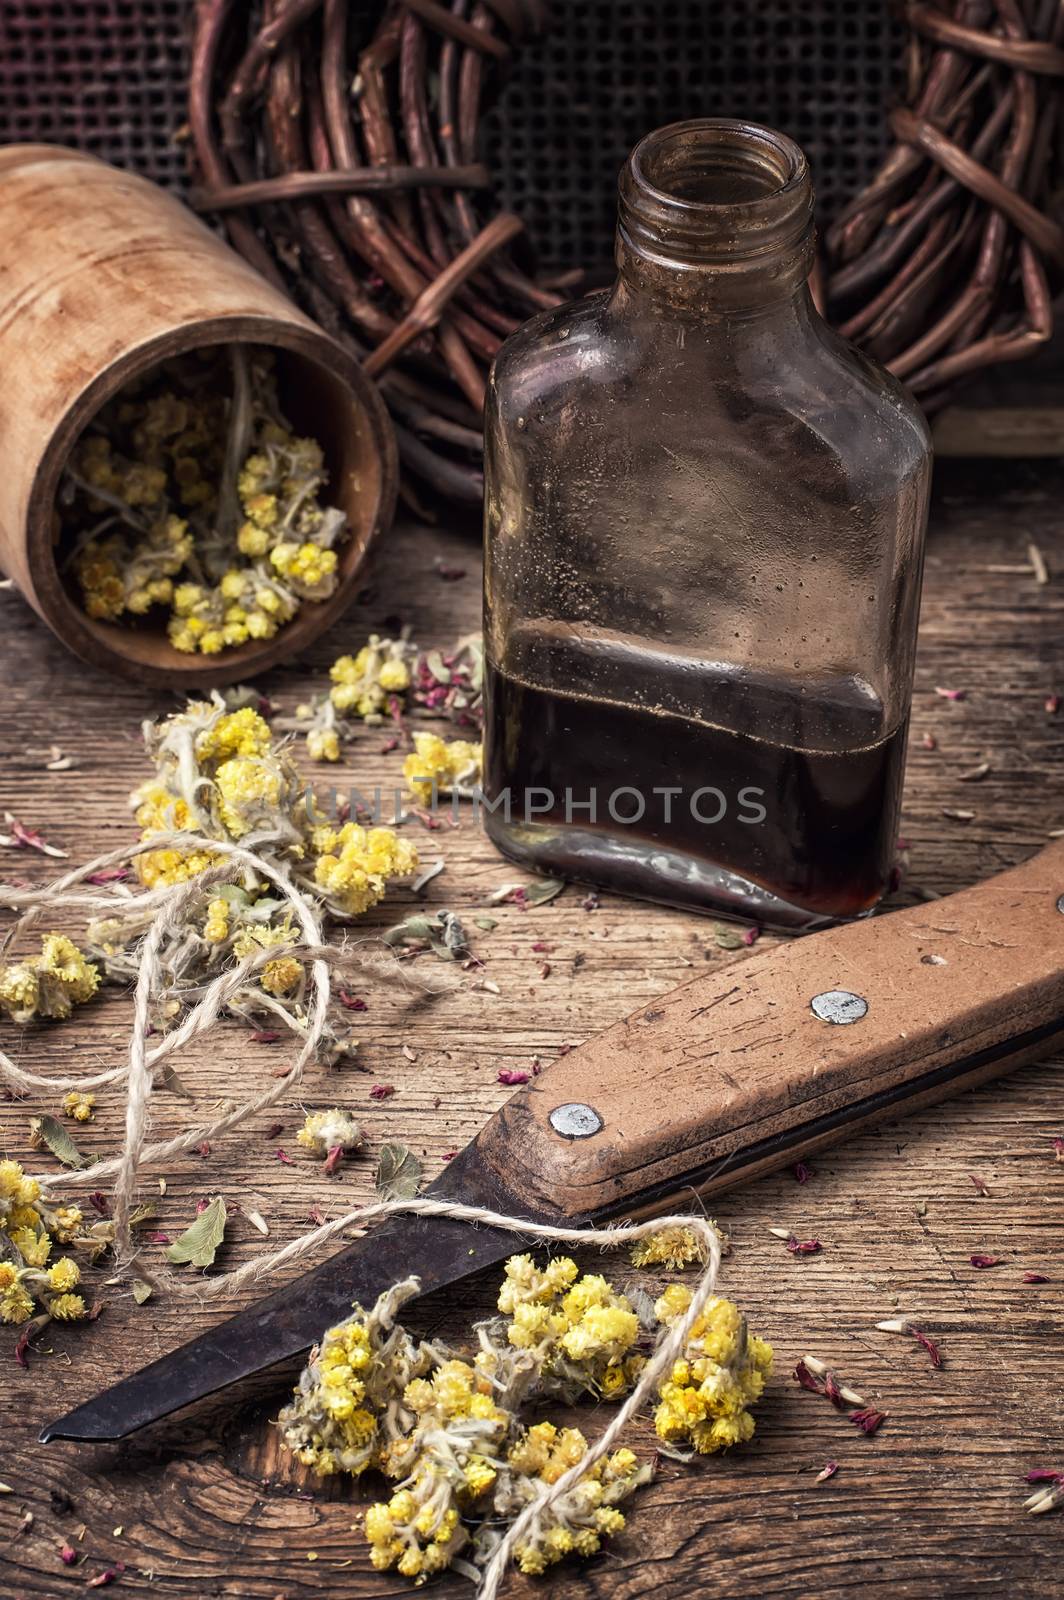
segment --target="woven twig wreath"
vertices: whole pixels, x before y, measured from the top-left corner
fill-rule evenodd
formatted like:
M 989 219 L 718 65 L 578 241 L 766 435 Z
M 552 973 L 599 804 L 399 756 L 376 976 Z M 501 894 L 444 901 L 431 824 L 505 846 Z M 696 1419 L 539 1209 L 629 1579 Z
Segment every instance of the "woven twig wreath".
M 547 20 L 541 0 L 390 0 L 368 45 L 355 38 L 345 0 L 266 0 L 264 11 L 225 0 L 197 0 L 189 119 L 202 182 L 195 203 L 222 216 L 234 246 L 361 355 L 367 371 L 379 378 L 395 419 L 406 469 L 449 500 L 476 505 L 482 493 L 480 422 L 487 369 L 500 341 L 526 317 L 567 297 L 581 280 L 577 270 L 564 282 L 528 272 L 520 218 L 493 207 L 490 172 L 476 159 L 482 107 L 519 49 L 534 49 Z M 1063 0 L 944 0 L 907 6 L 908 71 L 903 103 L 885 113 L 895 142 L 874 179 L 827 228 L 817 291 L 835 325 L 904 378 L 931 410 L 958 379 L 992 362 L 1020 359 L 1050 336 L 1052 275 L 1064 269 L 1064 231 L 1058 221 L 1064 160 L 1061 83 L 1064 73 Z

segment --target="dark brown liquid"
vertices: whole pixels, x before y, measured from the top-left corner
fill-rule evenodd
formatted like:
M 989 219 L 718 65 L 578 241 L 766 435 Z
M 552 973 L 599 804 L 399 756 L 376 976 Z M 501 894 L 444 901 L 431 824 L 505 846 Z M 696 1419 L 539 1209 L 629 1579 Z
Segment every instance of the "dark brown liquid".
M 904 725 L 883 735 L 881 705 L 866 688 L 841 680 L 812 693 L 785 681 L 757 678 L 717 664 L 682 662 L 597 641 L 587 647 L 551 634 L 548 676 L 566 688 L 545 688 L 488 664 L 485 791 L 490 804 L 509 788 L 512 818 L 508 826 L 500 809 L 485 818 L 488 832 L 502 850 L 545 870 L 666 901 L 731 912 L 787 927 L 858 915 L 874 906 L 889 884 L 907 732 Z M 549 657 L 528 638 L 534 664 L 543 669 Z M 597 811 L 592 822 L 586 802 L 593 794 Z

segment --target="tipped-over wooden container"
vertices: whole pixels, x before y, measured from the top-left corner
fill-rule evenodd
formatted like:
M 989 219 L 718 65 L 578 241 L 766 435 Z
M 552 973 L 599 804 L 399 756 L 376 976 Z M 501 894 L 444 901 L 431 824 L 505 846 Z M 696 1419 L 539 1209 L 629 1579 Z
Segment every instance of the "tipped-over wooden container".
M 367 548 L 393 515 L 397 484 L 395 444 L 386 410 L 356 360 L 176 201 L 146 181 L 71 150 L 42 145 L 0 146 L 0 565 L 59 638 L 83 661 L 141 681 L 181 689 L 242 680 L 293 654 L 332 623 L 350 601 Z M 281 404 L 295 429 L 320 441 L 329 471 L 328 499 L 346 512 L 350 533 L 339 549 L 339 585 L 331 599 L 303 604 L 297 616 L 269 640 L 251 642 L 210 657 L 184 654 L 168 643 L 163 622 L 146 618 L 136 625 L 91 620 L 61 569 L 56 494 L 65 462 L 87 423 L 118 390 L 166 359 L 190 350 L 238 342 L 270 348 L 276 355 Z

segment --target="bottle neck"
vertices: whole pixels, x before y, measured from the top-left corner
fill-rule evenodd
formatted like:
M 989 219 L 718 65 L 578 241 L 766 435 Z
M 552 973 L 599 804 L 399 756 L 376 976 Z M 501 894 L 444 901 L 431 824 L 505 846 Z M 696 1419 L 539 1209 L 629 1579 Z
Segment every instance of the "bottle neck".
M 647 136 L 634 149 L 621 174 L 616 252 L 619 280 L 615 295 L 633 297 L 646 304 L 706 317 L 764 312 L 807 303 L 805 289 L 814 255 L 813 194 L 807 163 L 800 149 L 788 138 L 756 125 L 724 119 L 701 119 L 669 126 Z

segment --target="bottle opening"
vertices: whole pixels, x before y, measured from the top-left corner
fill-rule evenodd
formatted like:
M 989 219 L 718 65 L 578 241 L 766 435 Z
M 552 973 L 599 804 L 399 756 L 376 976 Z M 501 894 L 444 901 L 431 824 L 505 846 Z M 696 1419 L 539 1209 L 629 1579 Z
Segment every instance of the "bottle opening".
M 715 269 L 718 282 L 711 292 L 704 281 L 703 291 L 726 297 L 744 294 L 757 274 L 778 292 L 804 280 L 812 257 L 812 187 L 805 155 L 791 139 L 766 127 L 731 119 L 699 119 L 671 125 L 649 134 L 636 145 L 621 174 L 618 249 L 622 271 L 632 267 L 645 279 L 657 273 L 662 289 L 670 267 L 690 277 L 692 269 Z
M 731 207 L 749 205 L 780 193 L 806 176 L 806 161 L 799 147 L 784 136 L 757 125 L 714 119 L 704 119 L 669 126 L 648 135 L 634 149 L 631 159 L 634 178 L 659 194 L 662 200 L 690 207 Z

